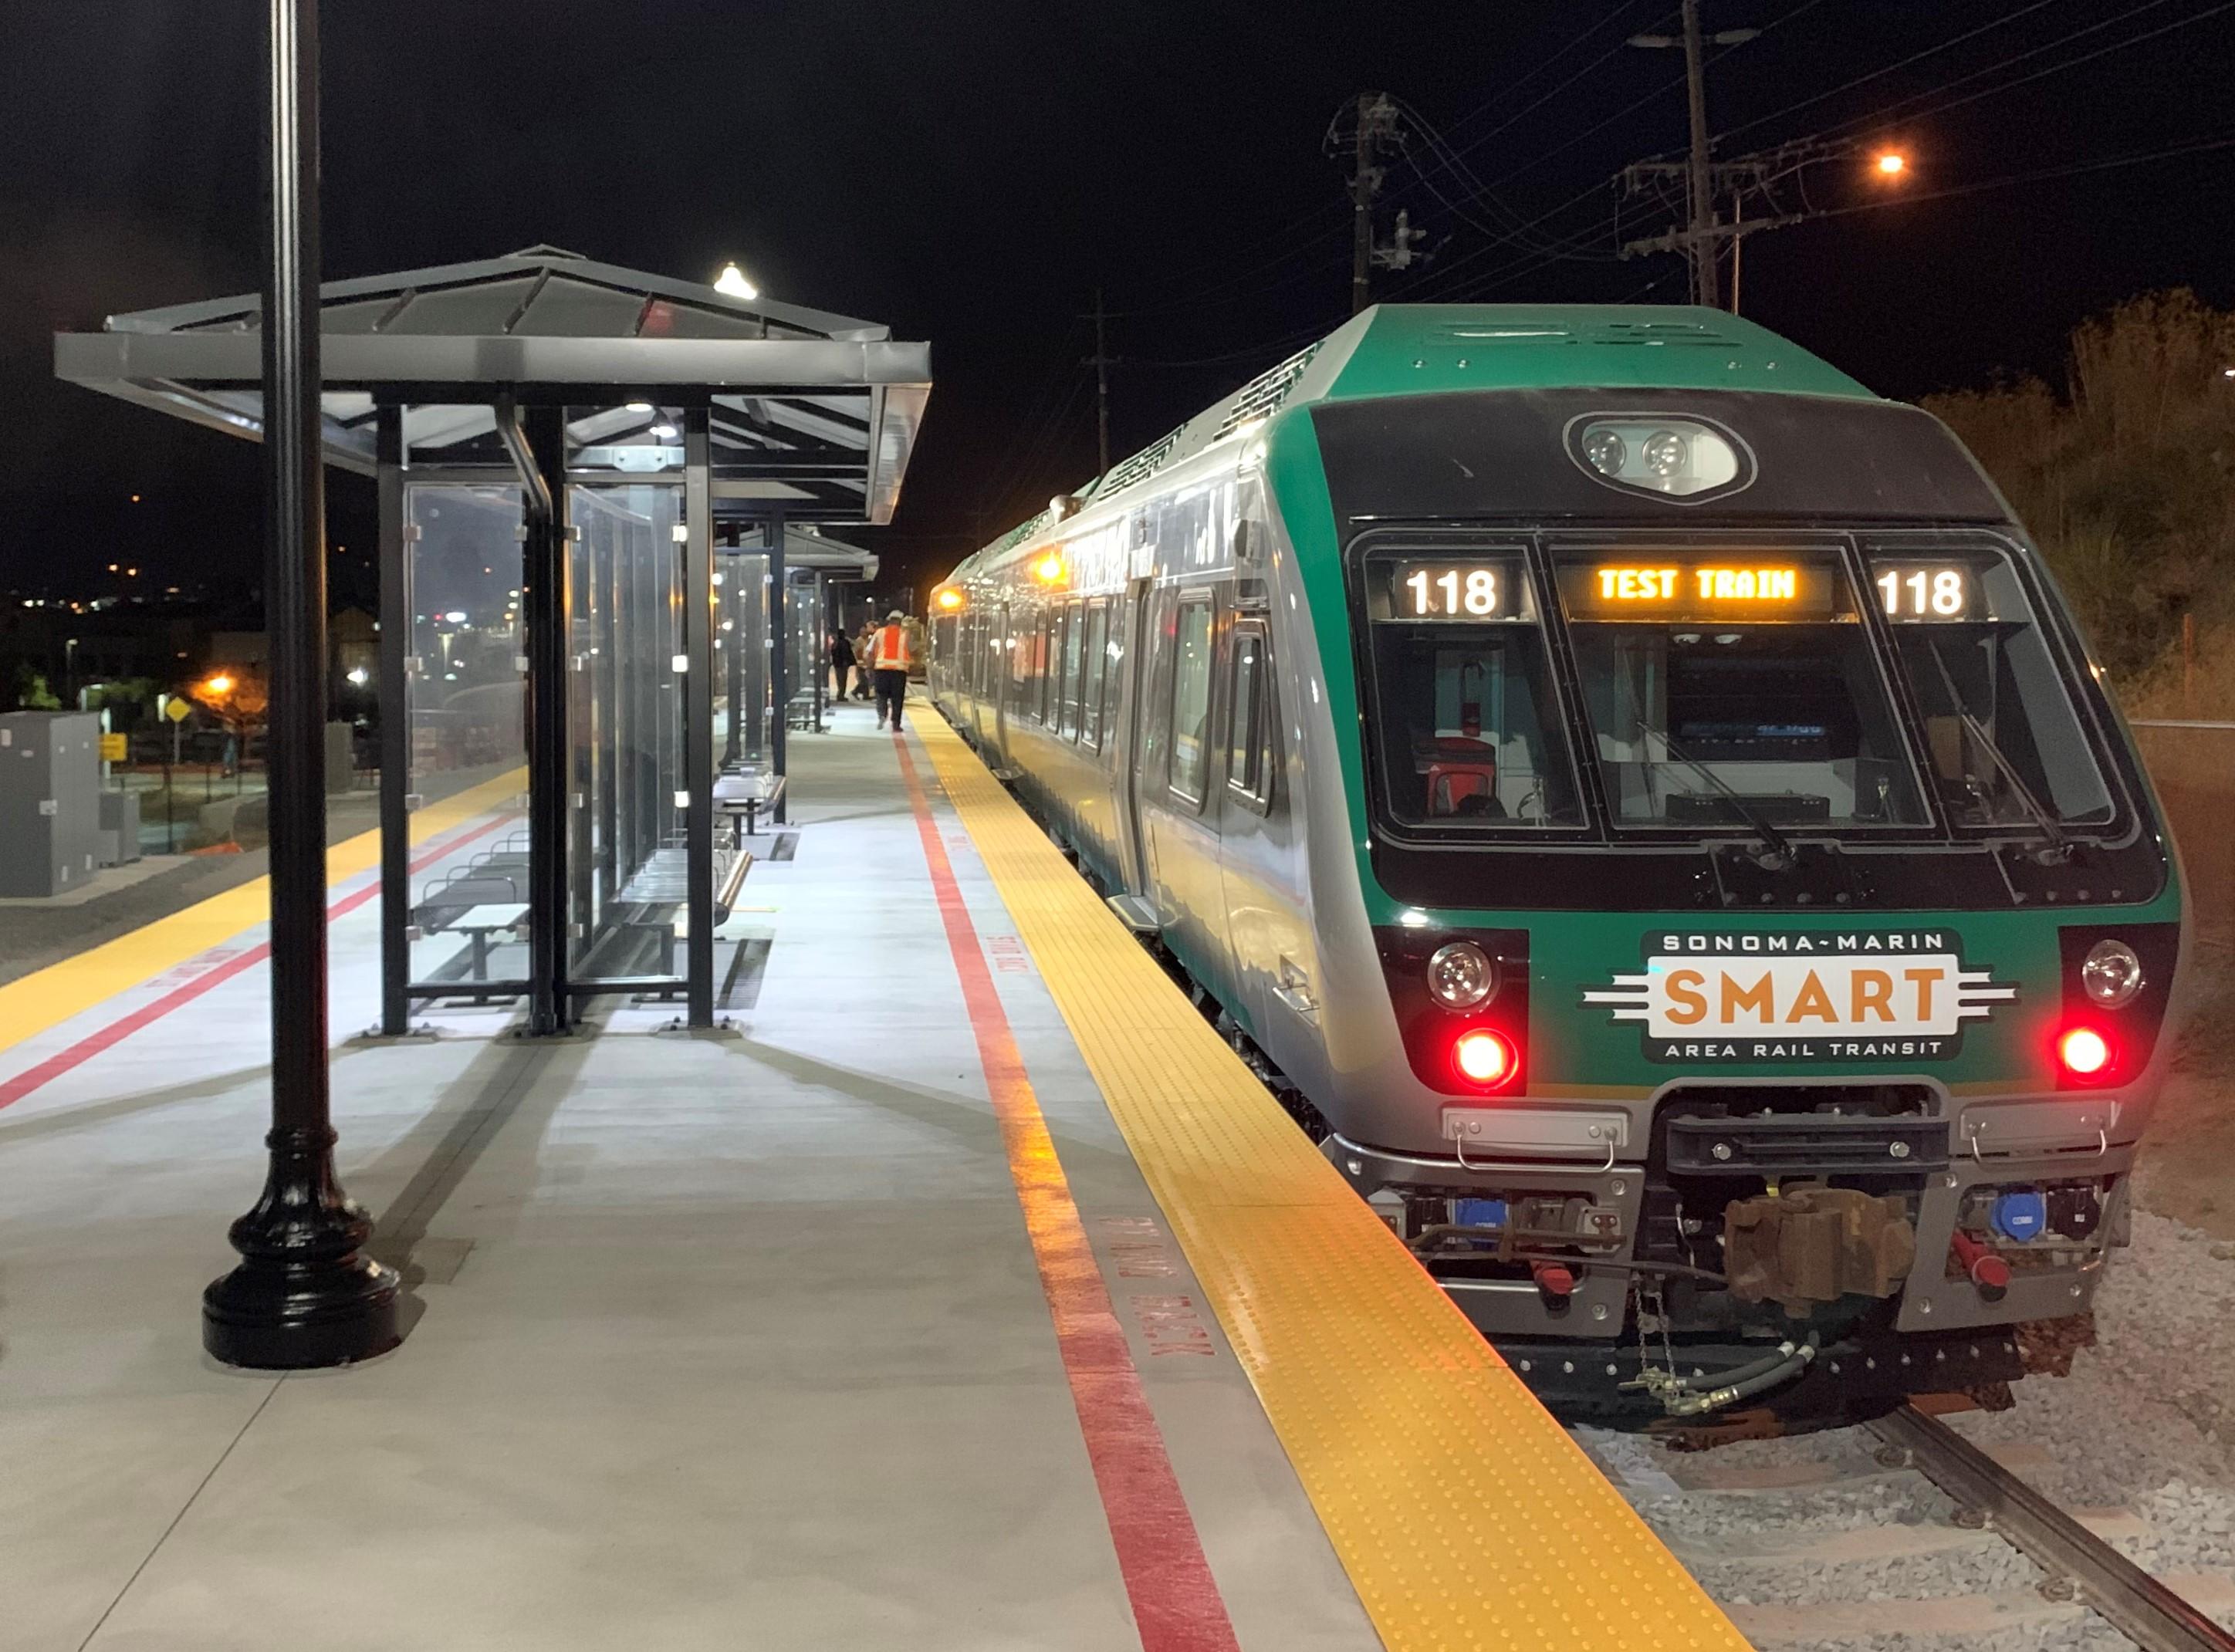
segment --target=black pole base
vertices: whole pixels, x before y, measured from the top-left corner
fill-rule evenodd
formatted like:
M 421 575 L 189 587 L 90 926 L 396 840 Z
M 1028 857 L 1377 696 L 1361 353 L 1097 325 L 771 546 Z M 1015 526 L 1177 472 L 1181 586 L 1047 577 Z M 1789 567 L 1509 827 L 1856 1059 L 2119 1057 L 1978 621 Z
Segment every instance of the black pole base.
M 332 1367 L 373 1357 L 399 1345 L 398 1275 L 359 1253 L 373 1226 L 366 1213 L 340 1191 L 331 1166 L 331 1130 L 274 1130 L 266 1139 L 272 1157 L 264 1194 L 254 1209 L 233 1224 L 229 1238 L 244 1259 L 239 1267 L 207 1287 L 203 1295 L 203 1343 L 209 1354 L 225 1364 L 252 1369 L 286 1370 Z

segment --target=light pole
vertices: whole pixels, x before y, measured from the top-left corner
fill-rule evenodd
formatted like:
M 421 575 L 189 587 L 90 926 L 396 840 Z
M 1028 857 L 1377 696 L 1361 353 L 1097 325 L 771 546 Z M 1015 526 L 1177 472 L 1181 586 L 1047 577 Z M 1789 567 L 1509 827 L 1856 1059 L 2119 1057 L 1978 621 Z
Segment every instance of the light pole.
M 325 717 L 325 588 L 319 345 L 317 0 L 268 0 L 267 259 L 263 292 L 263 448 L 268 542 L 267 623 L 270 637 L 268 748 L 272 1119 L 267 1177 L 259 1202 L 229 1229 L 241 1263 L 203 1293 L 203 1341 L 207 1352 L 227 1365 L 269 1370 L 332 1367 L 373 1356 L 397 1344 L 397 1275 L 361 1254 L 372 1219 L 344 1193 L 333 1170 L 329 1064 L 323 724 Z

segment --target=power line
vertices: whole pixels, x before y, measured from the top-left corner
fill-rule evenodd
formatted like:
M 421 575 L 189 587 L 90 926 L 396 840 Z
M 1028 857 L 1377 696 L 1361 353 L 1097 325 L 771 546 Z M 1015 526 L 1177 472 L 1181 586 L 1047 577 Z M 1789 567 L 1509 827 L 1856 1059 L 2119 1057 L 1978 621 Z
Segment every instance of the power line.
M 2116 41 L 2075 58 L 2053 64 L 2018 79 L 1986 88 L 1963 97 L 1911 112 L 1904 119 L 1918 120 L 2027 85 L 2109 54 L 2205 20 L 2235 8 L 2235 0 L 2221 0 L 2220 3 L 2139 35 Z M 2166 0 L 2152 0 L 2152 5 L 2138 8 L 2136 11 L 2152 9 Z
M 2019 79 L 1982 88 L 1969 96 L 1921 108 L 1911 108 L 2037 57 L 2168 4 L 2173 0 L 2146 0 L 2140 4 L 2035 47 L 2008 56 L 1963 75 L 1829 126 L 1814 136 L 1829 137 L 1897 121 L 1911 121 L 2020 86 L 2163 32 L 2166 28 L 2136 36 L 2075 58 L 2068 59 Z M 2221 5 L 2166 26 L 2168 30 L 2201 20 L 2226 7 Z
M 1777 110 L 1727 128 L 1717 134 L 1719 141 L 1822 102 L 1868 82 L 1878 78 L 2016 20 L 2050 3 L 2054 0 L 2033 0 L 2031 3 L 1992 18 L 1979 26 L 1877 69 L 1867 72 L 1828 90 L 1819 92 Z
M 1921 194 L 1871 200 L 1796 215 L 1793 222 L 1811 221 L 1972 194 L 2024 183 L 2049 180 L 2120 168 L 2183 155 L 2235 148 L 2235 134 L 2169 146 L 2157 149 L 1958 185 Z

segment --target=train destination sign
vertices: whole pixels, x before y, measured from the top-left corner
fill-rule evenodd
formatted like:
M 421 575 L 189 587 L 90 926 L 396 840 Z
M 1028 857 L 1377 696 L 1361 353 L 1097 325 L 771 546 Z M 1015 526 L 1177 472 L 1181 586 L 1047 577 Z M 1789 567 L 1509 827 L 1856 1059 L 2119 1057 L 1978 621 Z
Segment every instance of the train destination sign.
M 1571 617 L 1586 620 L 1821 620 L 1834 616 L 1836 588 L 1832 567 L 1819 562 L 1734 558 L 1704 560 L 1627 559 L 1563 562 L 1558 576 L 1562 597 Z
M 2016 986 L 1995 981 L 1990 970 L 1964 967 L 1959 936 L 1946 930 L 1649 934 L 1642 972 L 1614 974 L 1608 987 L 1585 989 L 1583 1003 L 1607 1007 L 1612 1021 L 1639 1024 L 1647 1059 L 1663 1062 L 1842 1061 L 1858 1059 L 1947 1059 L 1958 1053 L 1965 1024 L 1990 1018 L 1997 1006 L 2015 1001 Z

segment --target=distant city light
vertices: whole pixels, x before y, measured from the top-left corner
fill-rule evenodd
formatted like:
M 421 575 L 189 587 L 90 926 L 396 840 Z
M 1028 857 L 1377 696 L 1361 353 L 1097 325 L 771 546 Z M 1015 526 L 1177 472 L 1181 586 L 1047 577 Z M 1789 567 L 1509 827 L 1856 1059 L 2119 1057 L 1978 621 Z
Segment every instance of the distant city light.
M 369 673 L 363 666 L 352 667 L 346 674 L 347 680 L 355 685 L 362 687 L 369 681 Z
M 137 493 L 134 493 L 129 495 L 129 502 L 135 504 L 141 502 L 141 495 Z
M 1875 161 L 1876 169 L 1882 176 L 1891 177 L 1902 174 L 1906 168 L 1906 157 L 1900 153 L 1890 151 L 1879 154 Z
M 732 261 L 726 264 L 714 282 L 714 290 L 726 295 L 747 300 L 757 299 L 760 295 L 757 288 L 748 280 L 736 262 Z
M 464 611 L 448 611 L 442 615 L 442 620 L 454 625 L 462 623 L 467 620 L 468 616 Z
M 220 696 L 229 693 L 234 685 L 234 679 L 229 675 L 220 672 L 207 678 L 204 686 L 208 692 Z

